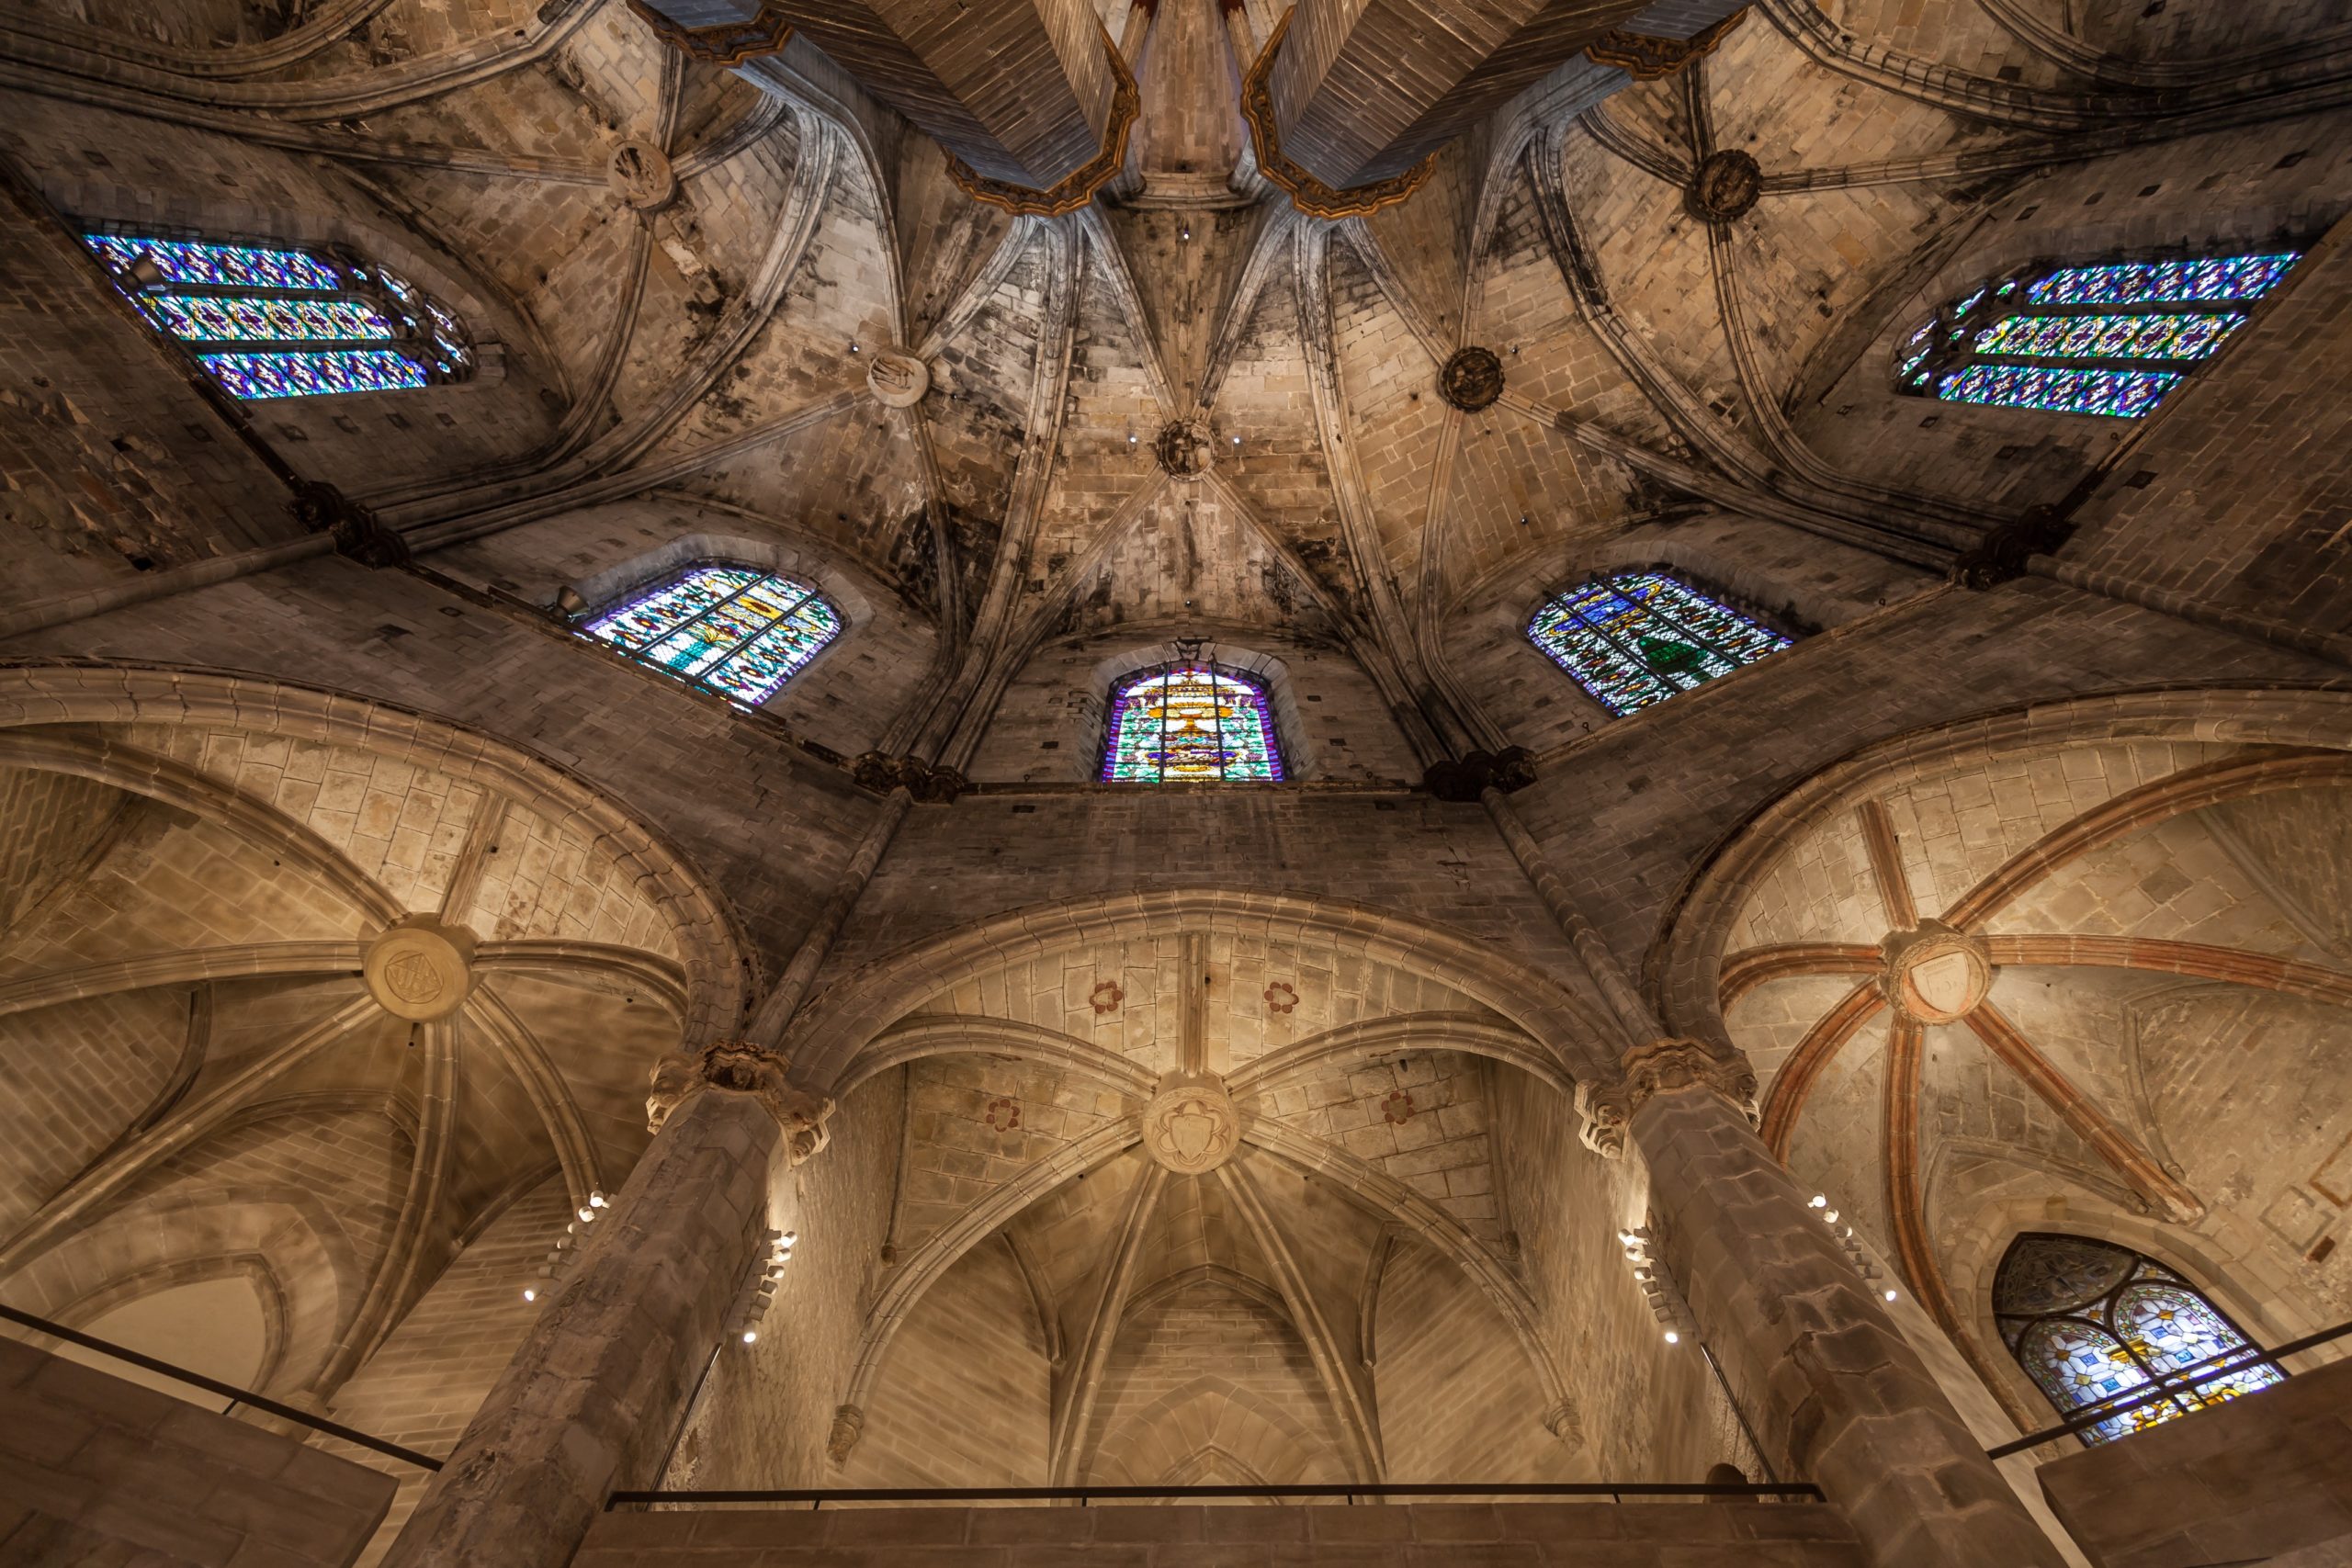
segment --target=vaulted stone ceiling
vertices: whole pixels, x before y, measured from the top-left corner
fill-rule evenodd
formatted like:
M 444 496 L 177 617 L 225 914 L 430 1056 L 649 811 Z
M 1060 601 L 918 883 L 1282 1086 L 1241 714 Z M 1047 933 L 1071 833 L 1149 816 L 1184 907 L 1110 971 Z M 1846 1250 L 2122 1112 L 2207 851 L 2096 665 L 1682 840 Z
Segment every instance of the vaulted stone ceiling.
M 1259 177 L 1238 107 L 1238 39 L 1270 37 L 1277 6 L 1162 0 L 1148 25 L 1103 0 L 1144 100 L 1127 169 L 1108 196 L 1065 218 L 1014 218 L 962 194 L 938 145 L 878 107 L 806 41 L 734 73 L 684 60 L 617 0 L 7 1 L 0 4 L 1 141 L 63 212 L 382 247 L 458 300 L 500 362 L 466 422 L 365 433 L 324 402 L 271 410 L 264 434 L 476 580 L 552 602 L 569 558 L 529 527 L 464 545 L 481 519 L 562 515 L 582 531 L 650 534 L 655 514 L 781 525 L 875 600 L 873 699 L 802 727 L 833 750 L 910 750 L 999 779 L 1039 766 L 989 729 L 993 700 L 1027 668 L 1066 692 L 1102 652 L 1193 632 L 1349 662 L 1408 722 L 1325 776 L 1399 778 L 1467 747 L 1571 739 L 1583 711 L 1521 680 L 1526 608 L 1559 577 L 1791 524 L 1838 583 L 1796 619 L 1854 615 L 1925 587 L 1989 525 L 2064 492 L 2128 431 L 1970 422 L 1932 446 L 1883 371 L 1888 342 L 2010 243 L 2150 244 L 2253 239 L 2337 212 L 2352 191 L 2346 38 L 2319 0 L 2210 6 L 1761 0 L 1711 55 L 1599 101 L 1533 99 L 1446 146 L 1410 200 L 1337 225 L 1302 218 Z M 1339 953 L 1249 952 L 1214 937 L 1200 1045 L 1242 1102 L 1238 1149 L 1209 1176 L 1164 1174 L 1139 1145 L 1158 1076 L 1182 1066 L 1175 953 L 1105 944 L 889 998 L 842 1048 L 886 1066 L 843 1097 L 900 1141 L 888 1264 L 854 1311 L 866 1359 L 820 1395 L 863 1412 L 840 1450 L 853 1475 L 907 1477 L 935 1368 L 982 1332 L 1035 1382 L 1006 1395 L 1055 1479 L 1288 1479 L 1454 1464 L 1485 1477 L 1645 1473 L 1652 1391 L 1627 1364 L 1639 1309 L 1600 1319 L 1581 1254 L 1522 1257 L 1487 1114 L 1554 1058 L 1467 996 Z M 636 1157 L 643 1067 L 680 1035 L 679 916 L 634 904 L 553 812 L 347 749 L 266 756 L 227 731 L 63 725 L 0 784 L 0 983 L 24 1058 L 62 1038 L 113 1051 L 106 1118 L 37 1098 L 43 1134 L 9 1148 L 12 1235 L 65 1234 L 74 1204 L 139 1219 L 204 1186 L 277 1177 L 333 1199 L 305 1246 L 341 1303 L 290 1325 L 288 1364 L 321 1384 L 371 1332 L 361 1303 L 526 1180 L 573 1200 Z M 1889 1248 L 1962 1233 L 2024 1168 L 2123 1210 L 2256 1180 L 2222 1124 L 2170 1134 L 2197 1121 L 2201 1065 L 2178 1039 L 2242 1030 L 2284 1083 L 2340 1026 L 2277 978 L 2342 956 L 2341 897 L 2290 852 L 2325 784 L 2205 805 L 2087 852 L 1984 924 L 2000 1016 L 2109 1110 L 2104 1146 L 2061 1088 L 1997 1076 L 1966 1025 L 1845 1028 L 1891 917 L 1871 846 L 1915 872 L 1914 913 L 1947 918 L 1972 882 L 2115 791 L 2270 759 L 2225 748 L 2115 746 L 1836 798 L 1817 832 L 1725 895 L 1722 980 L 1677 1026 L 1725 1029 L 1764 1068 L 1787 1153 Z M 486 938 L 484 1001 L 456 1036 L 419 1040 L 367 1010 L 351 973 L 364 920 L 447 910 Z M 1375 1328 L 1400 1292 L 1498 1393 L 1508 1459 L 1418 1451 Z M 1557 1413 L 1560 1374 L 1513 1314 L 1581 1325 L 1588 1433 Z M 1498 356 L 1501 398 L 1473 412 L 1440 395 L 1440 367 L 1466 344 Z M 1211 1385 L 1162 1377 L 1182 1346 L 1267 1346 L 1266 1361 Z M 1710 221 L 1701 167 L 1728 150 L 1755 160 L 1755 204 Z M 2023 787 L 2030 803 L 1955 846 L 1928 797 L 2001 801 Z M 886 351 L 921 358 L 932 389 L 906 410 L 873 396 L 868 367 Z M 2200 949 L 2181 989 L 2103 944 L 2154 937 Z M 208 1122 L 211 1089 L 252 1069 L 283 1074 L 283 1096 Z M 34 1305 L 71 1304 L 85 1265 L 63 1246 L 28 1270 Z M 238 790 L 296 814 L 319 841 L 254 840 Z M 2172 908 L 2182 882 L 2232 890 L 2228 907 Z M 531 879 L 482 869 L 528 833 Z M 576 1047 L 537 1064 L 520 1020 Z M 1521 1126 L 1521 1149 L 1565 1143 L 1565 1120 Z M 2030 209 L 2074 215 L 2005 240 Z
M 1679 73 L 1598 98 L 1536 95 L 1439 152 L 1431 180 L 1408 202 L 1335 225 L 1304 220 L 1257 174 L 1237 104 L 1241 63 L 1280 18 L 1271 6 L 1170 0 L 1149 16 L 1104 1 L 1104 26 L 1129 47 L 1143 103 L 1125 172 L 1097 202 L 1063 219 L 1013 218 L 965 197 L 936 144 L 869 100 L 806 41 L 729 73 L 682 60 L 624 6 L 170 5 L 122 14 L 88 0 L 72 17 L 29 4 L 0 7 L 6 85 L 40 94 L 40 110 L 4 133 L 69 210 L 105 209 L 112 177 L 78 152 L 109 144 L 214 178 L 244 227 L 266 228 L 274 192 L 398 228 L 480 291 L 477 328 L 501 343 L 505 375 L 477 423 L 397 446 L 350 437 L 324 410 L 288 410 L 306 463 L 412 529 L 515 505 L 655 491 L 790 524 L 891 581 L 967 670 L 939 690 L 959 699 L 1054 641 L 1147 626 L 1346 650 L 1389 697 L 1424 763 L 1543 723 L 1500 693 L 1476 626 L 1632 528 L 1728 511 L 1777 519 L 1884 557 L 1899 595 L 2030 501 L 2052 498 L 2123 432 L 2076 424 L 1992 465 L 1954 446 L 1905 455 L 1917 408 L 1888 394 L 1868 349 L 1909 324 L 1954 253 L 1977 254 L 1985 220 L 2029 186 L 2081 203 L 2129 180 L 2130 150 L 2159 143 L 2193 175 L 2201 135 L 2277 120 L 2291 174 L 2227 176 L 2236 230 L 2264 229 L 2345 178 L 2312 113 L 2347 91 L 2343 40 L 2308 2 L 2233 6 L 2229 24 L 1985 0 L 1915 21 L 1905 8 L 1768 0 Z M 1708 222 L 1685 199 L 1708 155 L 1733 149 L 1755 160 L 1754 206 Z M 1468 414 L 1439 397 L 1439 367 L 1465 344 L 1491 347 L 1504 366 L 1502 400 Z M 930 365 L 932 393 L 903 412 L 865 395 L 873 355 L 895 346 Z M 1204 477 L 1171 479 L 1154 457 L 1163 427 L 1196 418 L 1213 458 Z M 969 761 L 980 739 L 933 715 L 912 736 Z M 2085 243 L 2207 237 L 2117 228 L 2102 209 Z

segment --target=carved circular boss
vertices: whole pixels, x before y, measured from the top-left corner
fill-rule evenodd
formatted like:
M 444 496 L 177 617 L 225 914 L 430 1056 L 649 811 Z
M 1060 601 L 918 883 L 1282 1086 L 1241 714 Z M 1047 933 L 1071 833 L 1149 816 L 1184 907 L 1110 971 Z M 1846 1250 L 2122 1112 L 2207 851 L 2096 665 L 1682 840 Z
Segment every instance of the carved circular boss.
M 1476 345 L 1461 348 L 1449 357 L 1440 373 L 1439 392 L 1447 403 L 1464 412 L 1477 412 L 1492 405 L 1500 396 L 1505 382 L 1500 359 L 1492 350 Z
M 445 926 L 430 916 L 414 916 L 392 925 L 370 943 L 363 960 L 362 976 L 373 998 L 391 1015 L 413 1022 L 432 1022 L 456 1013 L 472 988 L 473 932 L 461 926 Z
M 1159 1089 L 1142 1112 L 1143 1141 L 1148 1153 L 1159 1164 L 1177 1174 L 1198 1176 L 1214 1169 L 1232 1156 L 1239 1143 L 1239 1116 L 1230 1096 L 1216 1076 L 1172 1074 L 1162 1079 Z
M 1760 194 L 1761 174 L 1758 164 L 1749 153 L 1737 149 L 1722 149 L 1712 152 L 1699 164 L 1685 193 L 1686 208 L 1694 216 L 1707 221 L 1730 222 L 1743 216 L 1754 207 Z
M 1984 939 L 1929 919 L 1915 931 L 1891 934 L 1883 944 L 1883 965 L 1878 984 L 1888 1001 L 1905 1014 L 1923 1024 L 1949 1023 L 1962 1018 L 1985 999 L 1995 973 Z

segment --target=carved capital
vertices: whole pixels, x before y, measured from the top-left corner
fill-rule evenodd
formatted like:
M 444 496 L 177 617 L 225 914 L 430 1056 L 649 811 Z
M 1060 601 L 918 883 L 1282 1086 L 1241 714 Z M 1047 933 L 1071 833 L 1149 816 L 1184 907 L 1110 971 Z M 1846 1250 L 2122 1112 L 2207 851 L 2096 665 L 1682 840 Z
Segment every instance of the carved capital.
M 1427 181 L 1434 168 L 1434 152 L 1401 174 L 1346 189 L 1333 188 L 1283 152 L 1270 79 L 1295 8 L 1278 21 L 1258 57 L 1246 73 L 1242 85 L 1242 110 L 1261 173 L 1289 196 L 1295 208 L 1310 216 L 1329 220 L 1363 216 L 1408 197 Z
M 1586 1440 L 1579 1412 L 1573 1401 L 1565 1399 L 1544 1413 L 1542 1420 L 1546 1429 L 1566 1447 L 1575 1449 L 1582 1447 Z
M 1971 591 L 1984 591 L 2025 575 L 2033 556 L 2054 554 L 2069 541 L 2076 526 L 2047 504 L 2030 507 L 2016 519 L 1987 531 L 1974 547 L 1961 555 L 1950 570 L 1950 581 Z
M 721 1041 L 701 1050 L 665 1056 L 653 1067 L 647 1104 L 649 1129 L 657 1134 L 673 1113 L 691 1095 L 711 1088 L 756 1097 L 784 1132 L 788 1164 L 797 1166 L 825 1147 L 830 1139 L 826 1123 L 836 1107 L 833 1099 L 797 1087 L 788 1077 L 789 1058 L 742 1041 Z
M 855 1447 L 862 1434 L 865 1419 L 863 1411 L 854 1404 L 845 1404 L 837 1407 L 828 1438 L 827 1451 L 830 1461 L 837 1467 L 844 1464 Z
M 1672 74 L 1696 57 L 1713 51 L 1722 39 L 1745 18 L 1745 6 L 1687 39 L 1659 38 L 1613 28 L 1585 49 L 1587 56 L 1596 63 L 1623 69 L 1637 80 L 1651 80 Z
M 763 5 L 757 17 L 749 21 L 700 28 L 684 28 L 641 0 L 628 0 L 629 8 L 662 40 L 695 60 L 718 66 L 733 66 L 752 58 L 779 52 L 789 43 L 794 29 L 773 6 Z
M 290 504 L 297 521 L 310 533 L 332 533 L 336 552 L 374 569 L 407 566 L 412 555 L 403 536 L 382 524 L 372 510 L 350 500 L 334 484 L 314 480 L 300 484 Z
M 1422 787 L 1440 800 L 1457 803 L 1476 802 L 1489 786 L 1508 795 L 1533 782 L 1536 775 L 1532 753 L 1525 747 L 1512 746 L 1495 753 L 1476 750 L 1461 759 L 1443 759 L 1426 769 Z
M 852 764 L 854 781 L 863 787 L 885 794 L 904 786 L 915 801 L 929 804 L 952 804 L 968 783 L 954 767 L 930 764 L 911 755 L 890 756 L 876 750 L 859 755 Z
M 1623 1056 L 1620 1077 L 1612 1083 L 1579 1083 L 1577 1106 L 1586 1123 L 1581 1136 L 1586 1145 L 1605 1157 L 1618 1157 L 1624 1150 L 1627 1128 L 1634 1114 L 1655 1095 L 1700 1089 L 1711 1090 L 1737 1107 L 1752 1125 L 1758 1120 L 1757 1077 L 1742 1055 L 1724 1055 L 1698 1040 L 1668 1038 L 1635 1046 Z

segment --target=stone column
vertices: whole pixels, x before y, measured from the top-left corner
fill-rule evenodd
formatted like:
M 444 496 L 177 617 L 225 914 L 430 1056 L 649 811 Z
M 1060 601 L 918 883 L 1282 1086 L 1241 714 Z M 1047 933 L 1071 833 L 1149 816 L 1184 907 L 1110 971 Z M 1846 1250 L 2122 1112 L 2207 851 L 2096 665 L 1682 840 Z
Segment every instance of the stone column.
M 1721 1056 L 1695 1040 L 1659 1040 L 1627 1052 L 1619 1083 L 1579 1090 L 1588 1143 L 1603 1154 L 1621 1153 L 1628 1135 L 1646 1164 L 1661 1252 L 1690 1303 L 1701 1330 L 1769 1444 L 1786 1453 L 1793 1478 L 1813 1481 L 1847 1517 L 1874 1562 L 1885 1568 L 2056 1568 L 2062 1561 L 1799 1191 L 1753 1129 L 1754 1077 L 1737 1055 Z
M 724 1316 L 753 1269 L 767 1226 L 771 1177 L 780 1161 L 796 1165 L 823 1146 L 831 1101 L 794 1088 L 784 1057 L 732 1042 L 662 1062 L 647 1105 L 655 1137 L 581 1258 L 477 1414 L 384 1560 L 384 1568 L 560 1568 L 570 1562 L 611 1489 L 650 1483 L 720 1335 Z

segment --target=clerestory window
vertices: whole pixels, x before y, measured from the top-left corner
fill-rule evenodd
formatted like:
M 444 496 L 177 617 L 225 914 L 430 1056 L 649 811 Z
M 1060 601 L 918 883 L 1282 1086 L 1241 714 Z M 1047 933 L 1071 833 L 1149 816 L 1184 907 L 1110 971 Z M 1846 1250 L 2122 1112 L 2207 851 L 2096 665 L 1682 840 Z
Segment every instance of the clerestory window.
M 2131 1249 L 2085 1237 L 2043 1233 L 2019 1235 L 2003 1258 L 1994 1286 L 1994 1307 L 2001 1334 L 2019 1363 L 2064 1417 L 2096 1412 L 2153 1393 L 2159 1397 L 2083 1427 L 2078 1434 L 2086 1445 L 2104 1442 L 2282 1381 L 2286 1375 L 2205 1294 L 2172 1270 Z
M 88 232 L 83 237 L 128 299 L 155 330 L 180 344 L 229 392 L 245 400 L 409 389 L 463 381 L 474 373 L 475 354 L 463 324 L 450 310 L 400 276 L 341 248 L 313 249 L 168 239 L 130 233 Z
M 1648 571 L 1615 575 L 1556 595 L 1537 610 L 1527 630 L 1530 639 L 1614 715 L 1626 715 L 1712 680 L 1789 646 L 1792 640 L 1664 573 Z
M 581 627 L 582 634 L 608 644 L 632 658 L 748 706 L 766 700 L 841 633 L 841 615 L 812 585 L 736 563 L 707 563 L 693 566 L 592 617 Z
M 1239 671 L 1200 659 L 1189 659 L 1125 677 L 1111 691 L 1101 777 L 1103 782 L 1193 782 L 1280 781 L 1287 776 L 1267 686 Z
M 1987 280 L 1917 329 L 1895 355 L 1897 389 L 1905 393 L 1953 401 L 2128 418 L 2143 417 L 2249 321 L 2251 307 L 2268 294 L 2301 258 L 2301 252 L 2284 250 L 2182 261 L 2121 262 L 2074 266 L 2032 265 Z

